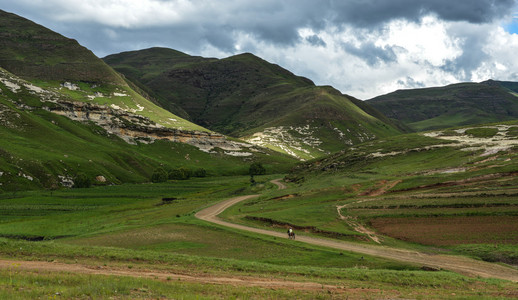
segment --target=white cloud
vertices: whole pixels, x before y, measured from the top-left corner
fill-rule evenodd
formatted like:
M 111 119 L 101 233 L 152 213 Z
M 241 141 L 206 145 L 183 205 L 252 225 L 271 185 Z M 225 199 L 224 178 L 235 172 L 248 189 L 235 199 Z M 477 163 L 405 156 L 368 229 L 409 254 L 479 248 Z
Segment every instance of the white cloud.
M 275 62 L 297 74 L 307 76 L 318 84 L 332 85 L 343 92 L 362 99 L 366 99 L 398 89 L 437 86 L 441 86 L 466 80 L 481 81 L 492 78 L 502 80 L 518 80 L 518 61 L 514 58 L 518 52 L 518 35 L 507 33 L 503 28 L 493 24 L 478 25 L 465 22 L 444 22 L 432 16 L 426 16 L 419 24 L 397 19 L 387 24 L 384 29 L 377 32 L 357 30 L 351 27 L 327 27 L 321 31 L 305 28 L 299 30 L 300 40 L 294 46 L 282 47 L 256 40 L 252 37 L 242 35 L 237 38 L 240 43 L 249 45 L 248 49 L 267 60 Z M 349 53 L 341 46 L 345 43 L 358 44 L 369 42 L 380 47 L 390 47 L 397 58 L 393 61 L 380 61 L 375 65 L 371 65 L 361 56 Z M 313 44 L 307 41 L 307 36 L 317 36 L 326 44 Z
M 50 1 L 56 9 L 53 14 L 55 19 L 64 22 L 93 22 L 115 27 L 132 28 L 143 26 L 164 25 L 168 25 L 179 24 L 186 21 L 193 12 L 193 6 L 191 2 L 183 0 L 170 1 L 148 0 L 98 0 L 82 1 L 60 0 L 48 0 L 43 3 L 39 2 L 42 7 L 48 7 Z
M 439 21 L 435 17 L 427 16 L 418 24 L 402 20 L 393 21 L 388 25 L 387 34 L 376 41 L 377 44 L 384 45 L 396 45 L 406 50 L 405 52 L 400 55 L 401 59 L 412 61 L 422 61 L 430 64 L 433 66 L 440 66 L 444 64 L 446 60 L 450 60 L 459 56 L 462 51 L 459 46 L 459 39 L 449 36 L 444 22 Z
M 473 72 L 472 79 L 474 81 L 480 81 L 490 79 L 508 80 L 513 81 L 518 81 L 518 61 L 516 58 L 516 53 L 518 53 L 518 34 L 510 34 L 501 27 L 497 27 L 488 33 L 488 40 L 491 41 L 484 45 L 483 51 L 488 54 L 488 59 L 478 68 Z

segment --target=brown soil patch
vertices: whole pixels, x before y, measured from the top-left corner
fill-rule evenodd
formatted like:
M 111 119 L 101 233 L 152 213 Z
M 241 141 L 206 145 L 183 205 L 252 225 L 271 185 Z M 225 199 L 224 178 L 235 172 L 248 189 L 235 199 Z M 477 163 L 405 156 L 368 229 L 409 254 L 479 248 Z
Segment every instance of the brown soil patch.
M 384 194 L 389 190 L 401 182 L 401 180 L 391 181 L 381 180 L 383 181 L 378 182 L 378 183 L 375 188 L 374 188 L 358 195 L 361 196 L 373 196 L 371 197 L 379 196 Z
M 272 200 L 282 200 L 287 199 L 294 198 L 298 196 L 297 194 L 290 194 L 286 195 L 280 196 L 272 198 L 270 199 Z
M 518 244 L 518 216 L 459 216 L 455 217 L 422 217 L 400 218 L 378 218 L 371 220 L 372 226 L 382 233 L 389 236 L 399 239 L 428 245 L 443 246 L 465 244 Z
M 341 241 L 298 235 L 296 241 L 306 243 L 369 255 L 411 263 L 418 264 L 425 266 L 450 270 L 472 276 L 490 277 L 504 279 L 518 282 L 518 270 L 512 268 L 490 263 L 479 261 L 465 257 L 441 255 L 432 255 L 415 251 L 382 246 L 377 246 Z M 279 232 L 231 223 L 222 220 L 217 216 L 227 208 L 239 202 L 252 198 L 257 197 L 257 195 L 249 195 L 229 199 L 199 211 L 195 216 L 200 219 L 217 224 L 245 231 L 253 232 L 279 238 L 287 238 L 285 232 Z

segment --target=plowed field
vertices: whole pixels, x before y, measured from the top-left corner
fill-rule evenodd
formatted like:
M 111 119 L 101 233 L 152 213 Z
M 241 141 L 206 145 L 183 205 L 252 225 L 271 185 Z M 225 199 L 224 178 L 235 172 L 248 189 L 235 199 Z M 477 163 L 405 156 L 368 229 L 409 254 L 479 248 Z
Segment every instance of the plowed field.
M 452 217 L 430 217 L 386 218 L 376 218 L 371 220 L 372 226 L 380 233 L 399 239 L 428 245 L 445 246 L 463 244 L 518 244 L 518 216 L 454 216 Z

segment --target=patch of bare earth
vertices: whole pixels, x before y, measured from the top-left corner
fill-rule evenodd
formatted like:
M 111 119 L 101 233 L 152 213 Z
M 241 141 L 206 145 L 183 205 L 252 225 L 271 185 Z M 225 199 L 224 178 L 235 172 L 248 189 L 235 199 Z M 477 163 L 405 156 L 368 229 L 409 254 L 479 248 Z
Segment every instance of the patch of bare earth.
M 419 264 L 423 266 L 449 270 L 471 276 L 479 276 L 487 278 L 499 278 L 518 282 L 518 270 L 508 267 L 500 265 L 476 260 L 465 257 L 422 253 L 417 251 L 381 246 L 361 244 L 350 242 L 326 239 L 307 236 L 299 235 L 297 241 L 336 249 L 361 253 L 368 255 L 401 261 L 409 263 Z M 200 219 L 217 224 L 241 230 L 272 236 L 279 238 L 287 238 L 285 233 L 231 223 L 221 219 L 217 216 L 227 208 L 239 202 L 249 199 L 257 197 L 257 195 L 249 195 L 228 199 L 198 212 L 195 216 Z
M 352 204 L 368 201 L 368 199 L 364 199 L 355 202 L 346 204 L 341 206 L 337 206 L 337 212 L 341 220 L 343 220 L 352 228 L 356 231 L 363 234 L 367 235 L 371 240 L 378 244 L 381 244 L 382 238 L 377 235 L 373 230 L 367 228 L 358 222 L 357 218 L 352 216 L 345 216 L 342 214 L 342 210 Z M 371 189 L 360 194 L 360 196 L 369 196 L 374 197 L 379 196 L 385 194 L 389 190 L 401 182 L 401 180 L 391 181 L 382 180 L 377 184 L 375 188 Z
M 447 217 L 419 217 L 397 218 L 376 218 L 371 221 L 372 226 L 385 235 L 399 239 L 427 245 L 443 246 L 465 244 L 518 244 L 518 216 L 449 216 Z

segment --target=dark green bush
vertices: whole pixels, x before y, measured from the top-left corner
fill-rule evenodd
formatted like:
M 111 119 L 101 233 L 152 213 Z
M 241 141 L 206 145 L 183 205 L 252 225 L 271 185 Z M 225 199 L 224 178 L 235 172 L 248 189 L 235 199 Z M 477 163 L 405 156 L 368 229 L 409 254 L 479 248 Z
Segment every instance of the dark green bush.
M 85 174 L 83 173 L 78 173 L 74 178 L 74 183 L 73 187 L 76 188 L 87 188 L 91 187 L 92 183 L 91 179 Z
M 253 176 L 256 175 L 262 175 L 266 174 L 266 170 L 261 163 L 257 162 L 250 164 L 249 173 L 249 175 Z
M 168 178 L 174 180 L 186 180 L 190 178 L 193 174 L 193 173 L 190 169 L 182 167 L 177 169 L 172 169 L 169 171 Z
M 206 170 L 202 168 L 197 168 L 199 169 L 194 170 L 192 176 L 195 177 L 206 177 L 207 175 L 207 174 Z
M 168 177 L 168 173 L 162 168 L 156 168 L 151 177 L 151 181 L 155 183 L 163 182 L 167 181 Z

